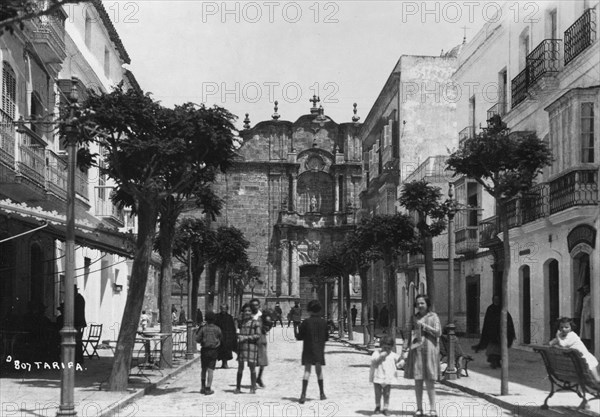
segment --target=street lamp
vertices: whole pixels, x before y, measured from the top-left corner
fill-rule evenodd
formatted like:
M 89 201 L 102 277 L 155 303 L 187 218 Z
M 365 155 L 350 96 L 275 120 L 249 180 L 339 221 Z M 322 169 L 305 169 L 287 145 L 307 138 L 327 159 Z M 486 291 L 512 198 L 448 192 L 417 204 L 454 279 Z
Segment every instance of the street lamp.
M 455 347 L 456 337 L 455 333 L 456 329 L 454 322 L 454 262 L 455 246 L 454 223 L 454 217 L 457 211 L 454 204 L 454 199 L 453 184 L 449 182 L 449 189 L 448 194 L 450 206 L 448 213 L 448 323 L 446 327 L 449 341 L 448 345 L 448 365 L 445 372 L 445 380 L 453 380 L 457 379 L 457 370 L 455 364 Z
M 77 136 L 77 129 L 75 125 L 75 110 L 78 99 L 76 82 L 72 79 L 68 93 L 69 107 L 69 118 L 65 130 L 68 159 L 66 210 L 66 240 L 65 244 L 66 254 L 64 314 L 64 324 L 60 332 L 62 340 L 62 362 L 68 364 L 75 364 L 76 337 L 77 331 L 74 326 L 74 313 L 75 255 L 75 182 L 77 158 L 76 146 Z M 61 373 L 61 389 L 59 409 L 56 416 L 77 416 L 74 400 L 75 366 L 65 366 Z

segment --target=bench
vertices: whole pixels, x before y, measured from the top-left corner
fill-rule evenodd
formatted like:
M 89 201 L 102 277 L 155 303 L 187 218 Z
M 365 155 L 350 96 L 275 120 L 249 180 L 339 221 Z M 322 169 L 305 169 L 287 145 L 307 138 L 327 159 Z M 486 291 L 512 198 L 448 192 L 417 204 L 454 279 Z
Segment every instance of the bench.
M 551 389 L 541 408 L 548 409 L 548 400 L 557 392 L 563 390 L 568 390 L 573 392 L 583 399 L 577 409 L 582 409 L 586 407 L 588 400 L 586 397 L 588 394 L 594 399 L 600 399 L 600 383 L 596 382 L 588 369 L 587 363 L 580 352 L 576 350 L 557 347 L 543 346 L 534 346 L 533 350 L 542 356 L 551 385 Z

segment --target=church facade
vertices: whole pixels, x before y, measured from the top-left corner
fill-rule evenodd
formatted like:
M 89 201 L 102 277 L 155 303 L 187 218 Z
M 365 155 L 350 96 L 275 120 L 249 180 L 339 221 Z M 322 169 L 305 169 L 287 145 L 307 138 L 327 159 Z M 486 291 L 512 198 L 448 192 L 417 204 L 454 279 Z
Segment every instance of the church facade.
M 317 107 L 317 98 L 313 97 L 313 106 L 308 114 L 301 116 L 294 122 L 281 120 L 276 104 L 272 119 L 260 122 L 251 128 L 247 114 L 244 127 L 240 134 L 243 139 L 238 158 L 233 167 L 219 177 L 215 191 L 224 198 L 224 206 L 215 226 L 233 226 L 241 230 L 250 242 L 248 251 L 250 262 L 260 270 L 262 284 L 253 290 L 253 295 L 263 299 L 263 306 L 270 307 L 279 301 L 285 314 L 297 300 L 303 308 L 310 299 L 319 299 L 323 304 L 326 295 L 331 304 L 334 289 L 331 285 L 325 286 L 316 278 L 318 258 L 343 241 L 346 234 L 352 231 L 357 219 L 360 202 L 359 195 L 362 178 L 362 149 L 358 134 L 360 129 L 356 112 L 351 122 L 337 123 L 325 114 L 322 107 Z M 208 280 L 208 309 L 216 307 L 216 302 L 226 300 L 218 277 Z M 360 299 L 359 277 L 350 283 L 351 298 Z

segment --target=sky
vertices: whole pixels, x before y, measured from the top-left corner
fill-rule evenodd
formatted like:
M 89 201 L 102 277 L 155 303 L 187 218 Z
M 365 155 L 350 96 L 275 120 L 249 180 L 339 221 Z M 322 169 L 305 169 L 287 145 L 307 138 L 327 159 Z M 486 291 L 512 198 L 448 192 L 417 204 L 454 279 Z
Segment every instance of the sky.
M 461 43 L 465 34 L 469 40 L 481 28 L 488 16 L 492 17 L 498 3 L 470 1 L 258 1 L 254 2 L 189 0 L 183 1 L 164 0 L 108 1 L 104 4 L 131 58 L 130 68 L 143 89 L 168 106 L 190 102 L 222 106 L 238 116 L 237 126 L 241 128 L 245 113 L 249 113 L 252 126 L 271 117 L 276 99 L 281 120 L 293 121 L 310 110 L 310 99 L 315 94 L 319 96 L 326 115 L 339 123 L 352 121 L 353 103 L 358 104 L 358 115 L 364 120 L 401 55 L 437 55 Z

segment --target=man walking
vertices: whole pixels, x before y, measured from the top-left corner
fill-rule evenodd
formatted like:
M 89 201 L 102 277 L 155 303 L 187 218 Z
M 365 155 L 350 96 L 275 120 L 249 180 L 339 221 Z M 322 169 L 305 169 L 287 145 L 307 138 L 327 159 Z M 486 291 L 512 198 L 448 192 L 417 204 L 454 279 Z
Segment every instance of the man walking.
M 235 324 L 232 316 L 228 312 L 228 306 L 224 304 L 220 308 L 220 313 L 216 314 L 215 324 L 222 330 L 222 338 L 218 350 L 218 360 L 222 361 L 222 365 L 221 368 L 228 369 L 227 361 L 233 359 L 232 353 L 236 346 L 237 338 Z
M 356 322 L 357 316 L 358 311 L 355 304 L 354 304 L 352 308 L 351 307 L 351 311 L 352 325 L 355 326 L 356 326 Z
M 76 362 L 83 366 L 84 356 L 83 340 L 83 336 L 84 328 L 87 327 L 87 324 L 85 316 L 85 300 L 83 296 L 78 292 L 78 287 L 74 284 L 74 292 L 75 296 L 74 303 L 74 326 L 77 332 L 76 337 L 76 345 L 75 356 Z
M 276 302 L 274 309 L 273 325 L 276 326 L 278 320 L 280 323 L 282 328 L 283 328 L 282 315 L 283 313 L 279 302 Z
M 302 311 L 300 305 L 300 303 L 296 301 L 295 306 L 291 309 L 290 313 L 290 317 L 293 323 L 294 329 L 294 334 L 298 333 L 298 328 L 301 322 L 302 316 Z

